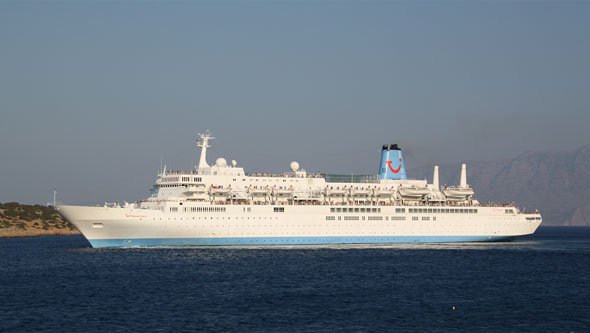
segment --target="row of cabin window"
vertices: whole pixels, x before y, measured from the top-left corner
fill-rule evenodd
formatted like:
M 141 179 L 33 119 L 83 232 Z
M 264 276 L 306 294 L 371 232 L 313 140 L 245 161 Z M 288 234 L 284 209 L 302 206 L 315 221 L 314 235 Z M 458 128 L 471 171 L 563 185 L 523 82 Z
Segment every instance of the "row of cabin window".
M 420 220 L 425 221 L 429 221 L 431 218 L 431 217 L 424 216 L 420 218 L 422 219 Z M 413 216 L 412 219 L 412 221 L 418 221 L 419 219 L 419 217 L 417 216 Z M 433 222 L 434 221 L 436 221 L 436 217 L 432 217 Z
M 384 220 L 399 221 L 405 221 L 407 217 L 403 216 L 386 216 Z M 380 216 L 362 216 L 363 222 L 365 219 L 371 221 L 382 221 L 384 217 Z M 344 216 L 343 221 L 358 221 L 361 217 L 357 216 Z M 324 218 L 328 221 L 336 221 L 336 216 L 327 216 Z M 421 221 L 430 221 L 431 217 L 421 217 Z M 415 216 L 411 218 L 414 222 L 420 220 L 419 216 Z M 338 216 L 338 221 L 342 220 L 342 216 Z M 432 217 L 433 221 L 436 221 L 436 217 Z
M 163 179 L 162 177 L 162 182 L 178 182 L 180 178 L 176 177 L 164 177 Z M 185 182 L 189 182 L 191 181 L 191 177 L 181 177 L 182 180 L 181 181 Z M 202 178 L 200 177 L 193 177 L 193 182 L 202 182 Z
M 224 207 L 184 207 L 184 212 L 190 211 L 191 212 L 226 212 L 226 208 Z M 178 207 L 170 207 L 170 212 L 178 212 Z
M 295 179 L 296 180 L 290 179 L 289 182 L 299 182 L 299 180 Z M 274 180 L 274 182 L 279 182 L 280 180 L 281 179 L 278 179 Z M 266 179 L 265 179 L 260 180 L 264 182 L 268 181 Z M 287 182 L 287 180 L 285 179 L 281 180 L 284 182 Z M 268 182 L 273 182 L 273 180 L 269 179 Z M 254 179 L 254 181 L 259 181 L 259 179 Z M 246 181 L 246 179 L 242 179 L 242 181 Z M 236 181 L 236 179 L 233 180 Z
M 478 213 L 478 209 L 452 209 L 446 208 L 442 209 L 438 208 L 409 208 L 409 213 L 469 213 L 474 214 Z
M 267 180 L 265 179 L 261 179 L 258 178 L 254 179 L 249 180 L 251 181 L 260 181 L 266 182 Z M 274 182 L 279 182 L 281 181 L 281 179 L 268 179 L 268 183 L 269 182 L 273 182 L 273 181 L 274 180 Z M 289 178 L 289 182 L 299 182 L 299 180 L 295 179 L 296 180 L 290 179 Z M 282 179 L 282 183 L 283 182 L 287 182 L 287 180 L 286 179 Z M 233 181 L 235 182 L 238 180 L 234 178 Z M 247 180 L 245 179 L 240 180 L 244 182 Z
M 366 216 L 368 217 L 362 216 L 363 217 L 355 216 L 344 216 L 343 219 L 345 221 L 357 221 L 361 219 L 361 217 L 364 222 L 364 220 L 375 221 L 380 221 L 384 220 L 382 216 Z M 392 221 L 396 220 L 401 221 L 401 220 L 405 221 L 407 217 L 401 216 L 392 216 L 391 219 Z M 326 216 L 326 220 L 329 221 L 334 221 L 336 220 L 336 216 Z M 342 216 L 338 216 L 338 220 L 342 220 Z M 389 220 L 389 216 L 385 216 L 385 220 Z
M 366 213 L 364 212 L 371 213 L 379 213 L 381 212 L 381 208 L 330 208 L 330 212 L 332 213 L 337 212 L 357 212 Z

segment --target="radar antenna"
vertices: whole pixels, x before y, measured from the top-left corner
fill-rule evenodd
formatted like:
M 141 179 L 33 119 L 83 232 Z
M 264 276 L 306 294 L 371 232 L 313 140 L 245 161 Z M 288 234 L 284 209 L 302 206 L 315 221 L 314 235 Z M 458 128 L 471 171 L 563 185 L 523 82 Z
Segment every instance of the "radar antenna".
M 206 151 L 209 146 L 210 148 L 210 146 L 209 142 L 216 139 L 212 136 L 212 133 L 208 130 L 206 130 L 205 133 L 198 133 L 199 138 L 197 141 L 197 146 L 202 148 L 201 152 L 200 159 L 198 167 L 199 169 L 203 168 L 207 168 L 211 167 L 207 164 L 206 157 Z

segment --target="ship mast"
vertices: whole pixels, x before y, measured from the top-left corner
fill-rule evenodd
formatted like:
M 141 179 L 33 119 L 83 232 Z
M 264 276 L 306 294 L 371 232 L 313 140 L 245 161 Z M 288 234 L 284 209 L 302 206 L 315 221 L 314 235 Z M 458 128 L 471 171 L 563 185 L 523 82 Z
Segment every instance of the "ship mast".
M 210 148 L 209 141 L 209 140 L 213 140 L 216 138 L 212 137 L 212 133 L 208 130 L 206 130 L 205 133 L 198 133 L 199 138 L 197 141 L 197 146 L 202 148 L 200 158 L 198 169 L 207 168 L 211 167 L 207 164 L 206 157 L 206 151 L 209 146 Z

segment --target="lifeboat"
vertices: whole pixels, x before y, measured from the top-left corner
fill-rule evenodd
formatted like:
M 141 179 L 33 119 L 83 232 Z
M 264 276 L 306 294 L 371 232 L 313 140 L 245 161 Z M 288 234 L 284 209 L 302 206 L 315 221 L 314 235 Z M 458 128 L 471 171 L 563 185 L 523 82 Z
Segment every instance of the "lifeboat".
M 400 187 L 398 191 L 403 198 L 414 199 L 420 199 L 424 197 L 426 195 L 430 193 L 430 189 L 426 186 L 422 187 L 415 186 L 411 186 L 409 187 Z
M 249 187 L 248 190 L 249 193 L 255 195 L 265 195 L 269 193 L 270 191 L 271 190 L 267 187 Z
M 210 193 L 217 195 L 228 195 L 231 191 L 231 186 L 227 187 L 213 186 L 211 186 L 210 191 Z
M 395 192 L 395 191 L 392 186 L 392 188 L 389 189 L 385 188 L 376 189 L 375 192 L 376 195 L 379 196 L 385 197 L 393 195 Z
M 470 187 L 448 187 L 442 190 L 447 199 L 454 200 L 462 200 L 474 195 L 474 190 Z
M 276 195 L 290 195 L 292 194 L 294 190 L 292 186 L 288 188 L 273 188 L 273 193 Z
M 206 192 L 206 187 L 203 185 L 188 185 L 183 193 L 186 194 L 191 194 L 202 193 Z
M 360 187 L 362 188 L 355 187 L 353 190 L 351 186 L 351 191 L 352 195 L 356 197 L 361 196 L 369 196 L 372 194 L 373 190 L 369 188 Z
M 326 190 L 326 194 L 329 196 L 343 196 L 348 194 L 349 193 L 349 189 L 346 187 L 342 188 L 344 189 L 329 187 L 327 187 Z
M 231 196 L 233 199 L 240 200 L 244 200 L 248 199 L 246 192 L 242 191 L 233 191 L 231 192 Z

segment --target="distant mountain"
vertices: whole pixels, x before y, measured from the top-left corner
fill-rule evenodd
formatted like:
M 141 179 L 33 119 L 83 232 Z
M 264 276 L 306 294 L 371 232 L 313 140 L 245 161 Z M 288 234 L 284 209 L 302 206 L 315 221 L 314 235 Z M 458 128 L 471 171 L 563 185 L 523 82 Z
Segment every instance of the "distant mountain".
M 574 151 L 564 152 L 527 152 L 514 158 L 484 162 L 467 160 L 467 180 L 474 188 L 477 199 L 481 202 L 513 202 L 522 208 L 529 210 L 538 209 L 544 217 L 543 225 L 590 226 L 590 146 L 585 146 Z M 461 162 L 449 164 L 440 165 L 439 170 L 440 184 L 454 185 L 459 183 Z M 433 174 L 433 166 L 408 170 L 408 177 L 418 179 L 427 178 L 430 184 Z

